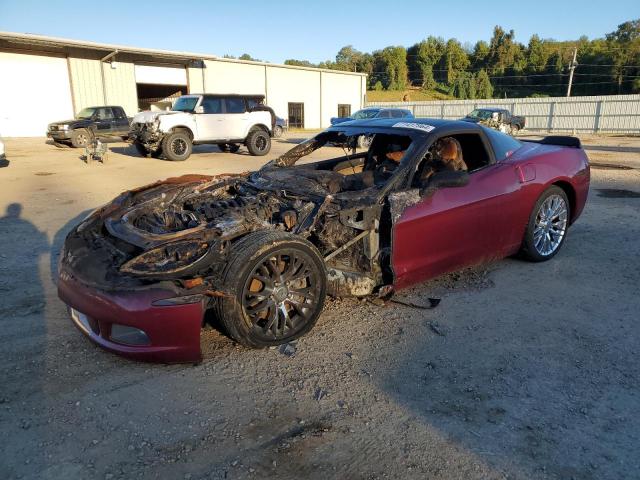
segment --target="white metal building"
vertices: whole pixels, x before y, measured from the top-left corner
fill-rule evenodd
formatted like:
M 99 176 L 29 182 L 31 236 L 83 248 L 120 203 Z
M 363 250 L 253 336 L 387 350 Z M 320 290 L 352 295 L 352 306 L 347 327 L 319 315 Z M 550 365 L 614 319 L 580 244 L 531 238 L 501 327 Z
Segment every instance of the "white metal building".
M 184 93 L 231 93 L 264 94 L 268 105 L 272 107 L 278 116 L 288 119 L 291 127 L 314 129 L 327 127 L 331 117 L 356 111 L 365 105 L 366 74 L 228 59 L 207 55 L 130 47 L 54 38 L 37 35 L 0 32 L 0 134 L 5 137 L 26 136 L 44 136 L 49 122 L 71 118 L 84 107 L 104 105 L 121 105 L 130 117 L 153 104 L 166 102 Z

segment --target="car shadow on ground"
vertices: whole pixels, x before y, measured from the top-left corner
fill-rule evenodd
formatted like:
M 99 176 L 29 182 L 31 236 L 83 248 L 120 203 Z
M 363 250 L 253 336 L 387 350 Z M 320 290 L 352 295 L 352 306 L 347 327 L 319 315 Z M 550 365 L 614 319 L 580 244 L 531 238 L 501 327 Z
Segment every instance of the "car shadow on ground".
M 607 238 L 607 227 L 582 222 L 570 238 L 571 242 L 550 262 L 538 265 L 511 259 L 504 260 L 491 275 L 496 287 L 469 294 L 462 292 L 444 299 L 443 305 L 431 313 L 407 309 L 401 322 L 407 333 L 393 354 L 374 369 L 374 381 L 402 407 L 415 415 L 414 419 L 437 430 L 442 438 L 471 454 L 483 464 L 507 478 L 555 478 L 610 479 L 631 478 L 637 456 L 637 434 L 640 424 L 633 411 L 638 390 L 633 385 L 638 373 L 634 344 L 638 329 L 632 301 L 615 319 L 609 317 L 608 307 L 629 302 L 631 267 L 620 270 L 621 258 L 613 259 L 610 271 L 599 272 L 603 283 L 612 281 L 620 285 L 613 297 L 599 298 L 593 277 L 581 263 L 582 257 L 601 254 L 605 247 L 593 238 Z M 577 296 L 563 293 L 560 283 L 571 284 L 573 280 L 593 295 Z M 429 283 L 410 298 L 417 303 L 424 303 Z M 548 274 L 559 278 L 555 287 L 546 287 Z M 506 284 L 511 285 L 509 299 L 504 299 L 501 292 Z M 588 242 L 578 240 L 578 236 L 588 236 Z
M 108 147 L 111 152 L 127 156 L 139 158 L 143 158 L 133 145 L 130 144 L 125 146 L 120 146 Z M 221 151 L 219 147 L 215 145 L 195 145 L 193 149 L 192 155 L 196 156 L 200 154 L 220 154 L 225 152 Z M 239 151 L 235 153 L 237 155 L 250 156 L 249 152 L 242 146 Z M 163 156 L 155 159 L 162 161 L 170 161 Z M 155 157 L 147 157 L 151 159 Z

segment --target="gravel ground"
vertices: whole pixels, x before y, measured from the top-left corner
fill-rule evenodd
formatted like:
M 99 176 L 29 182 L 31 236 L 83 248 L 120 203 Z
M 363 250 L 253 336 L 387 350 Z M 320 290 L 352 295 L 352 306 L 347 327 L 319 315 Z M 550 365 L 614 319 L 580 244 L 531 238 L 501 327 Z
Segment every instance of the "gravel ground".
M 268 158 L 218 153 L 215 147 L 199 147 L 188 162 L 174 163 L 136 157 L 124 143 L 113 143 L 107 164 L 84 165 L 77 150 L 57 149 L 40 139 L 7 139 L 8 167 L 0 169 L 0 243 L 0 364 L 0 478 L 48 479 L 178 479 L 301 478 L 378 479 L 631 479 L 640 476 L 640 322 L 640 240 L 640 139 L 626 137 L 584 138 L 592 163 L 592 191 L 584 214 L 570 232 L 562 251 L 549 263 L 533 264 L 511 259 L 453 274 L 400 293 L 399 300 L 427 305 L 430 296 L 443 299 L 437 309 L 425 310 L 390 303 L 382 307 L 365 300 L 330 300 L 314 331 L 287 348 L 253 351 L 239 347 L 213 327 L 201 335 L 206 360 L 198 365 L 156 365 L 131 362 L 97 349 L 72 326 L 52 282 L 57 253 L 66 232 L 86 213 L 128 188 L 177 174 L 236 172 L 257 168 Z M 292 146 L 284 140 L 274 143 L 273 155 Z

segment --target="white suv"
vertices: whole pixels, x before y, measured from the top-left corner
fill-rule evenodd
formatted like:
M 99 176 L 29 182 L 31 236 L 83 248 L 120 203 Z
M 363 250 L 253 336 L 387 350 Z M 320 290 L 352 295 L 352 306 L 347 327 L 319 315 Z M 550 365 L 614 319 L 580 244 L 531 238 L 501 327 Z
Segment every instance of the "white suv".
M 129 138 L 141 154 L 159 157 L 163 155 L 169 160 L 178 161 L 186 160 L 190 155 L 194 144 L 217 144 L 221 150 L 235 152 L 244 144 L 252 155 L 265 155 L 270 151 L 275 115 L 273 110 L 263 104 L 264 96 L 258 95 L 205 94 L 201 95 L 187 95 L 179 97 L 170 111 L 146 111 L 138 113 L 132 120 Z

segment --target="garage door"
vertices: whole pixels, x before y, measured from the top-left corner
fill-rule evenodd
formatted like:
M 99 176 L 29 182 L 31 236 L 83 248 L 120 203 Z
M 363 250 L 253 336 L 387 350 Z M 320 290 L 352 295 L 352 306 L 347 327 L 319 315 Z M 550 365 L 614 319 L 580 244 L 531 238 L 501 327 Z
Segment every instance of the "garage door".
M 68 69 L 66 58 L 8 53 L 0 53 L 0 102 L 0 135 L 7 137 L 22 136 L 45 136 L 48 123 L 55 121 L 73 118 L 73 112 Z
M 187 85 L 187 75 L 185 67 L 147 66 L 149 65 L 135 65 L 135 71 L 136 83 L 146 84 L 167 85 Z

